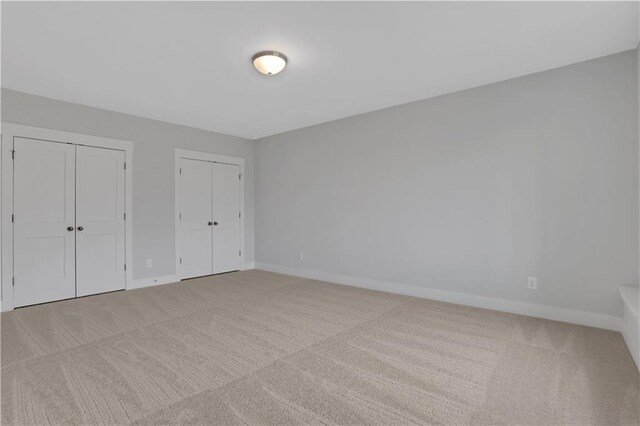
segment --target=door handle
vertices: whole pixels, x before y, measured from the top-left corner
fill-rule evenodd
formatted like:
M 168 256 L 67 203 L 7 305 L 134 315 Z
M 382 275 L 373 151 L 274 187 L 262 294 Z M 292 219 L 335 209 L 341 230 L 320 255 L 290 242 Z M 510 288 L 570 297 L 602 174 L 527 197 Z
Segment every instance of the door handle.
M 208 223 L 208 226 L 212 226 L 213 224 L 210 220 Z
M 218 224 L 218 222 L 216 221 L 212 223 L 214 224 L 212 225 L 217 226 Z
M 68 228 L 67 226 L 67 231 L 71 232 L 72 231 L 74 230 L 74 227 L 70 226 Z
M 84 230 L 83 226 L 80 226 L 76 229 L 79 231 L 83 231 Z

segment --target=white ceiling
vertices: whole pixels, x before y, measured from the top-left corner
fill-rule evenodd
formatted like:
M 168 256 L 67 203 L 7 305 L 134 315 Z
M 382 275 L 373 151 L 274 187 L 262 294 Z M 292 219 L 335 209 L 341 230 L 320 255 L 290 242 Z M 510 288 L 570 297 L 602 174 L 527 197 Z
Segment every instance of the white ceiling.
M 249 138 L 256 138 L 569 64 L 634 48 L 638 40 L 638 2 L 553 2 L 351 3 L 271 3 L 149 2 L 137 3 L 80 2 L 2 3 L 2 87 L 58 99 Z M 254 70 L 249 59 L 255 52 L 267 49 L 279 50 L 289 56 L 289 66 L 278 76 L 265 77 Z

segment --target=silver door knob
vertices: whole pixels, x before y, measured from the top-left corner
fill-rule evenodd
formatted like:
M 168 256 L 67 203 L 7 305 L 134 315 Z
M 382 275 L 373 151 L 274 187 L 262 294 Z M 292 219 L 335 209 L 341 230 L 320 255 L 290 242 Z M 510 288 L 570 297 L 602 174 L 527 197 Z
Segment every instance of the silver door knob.
M 218 224 L 218 222 L 216 221 L 212 223 L 214 224 L 212 225 L 217 226 Z
M 72 231 L 74 230 L 74 227 L 70 226 L 68 228 L 67 226 L 67 231 L 71 232 Z
M 80 226 L 76 229 L 79 231 L 83 231 L 84 228 L 81 226 Z
M 212 226 L 213 224 L 213 222 L 209 221 L 208 224 L 208 226 Z

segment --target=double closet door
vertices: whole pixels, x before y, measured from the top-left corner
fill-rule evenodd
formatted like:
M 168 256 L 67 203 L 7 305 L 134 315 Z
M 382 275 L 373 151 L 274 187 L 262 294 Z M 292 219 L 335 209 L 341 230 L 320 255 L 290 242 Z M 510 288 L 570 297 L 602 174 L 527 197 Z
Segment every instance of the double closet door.
M 124 151 L 29 139 L 14 138 L 14 306 L 17 307 L 117 290 L 125 289 L 125 155 Z
M 187 278 L 240 270 L 240 169 L 238 165 L 219 163 L 181 158 L 179 180 L 180 184 L 179 215 L 179 265 L 181 278 Z

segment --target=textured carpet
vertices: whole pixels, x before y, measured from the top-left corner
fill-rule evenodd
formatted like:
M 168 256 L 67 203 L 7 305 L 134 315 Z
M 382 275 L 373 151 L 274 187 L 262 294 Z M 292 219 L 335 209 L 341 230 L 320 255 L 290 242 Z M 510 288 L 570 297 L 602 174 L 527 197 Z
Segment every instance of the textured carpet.
M 296 424 L 625 424 L 639 425 L 640 377 L 620 333 L 332 284 L 254 270 L 123 292 L 119 292 L 19 309 L 1 315 L 1 418 L 3 424 Z

